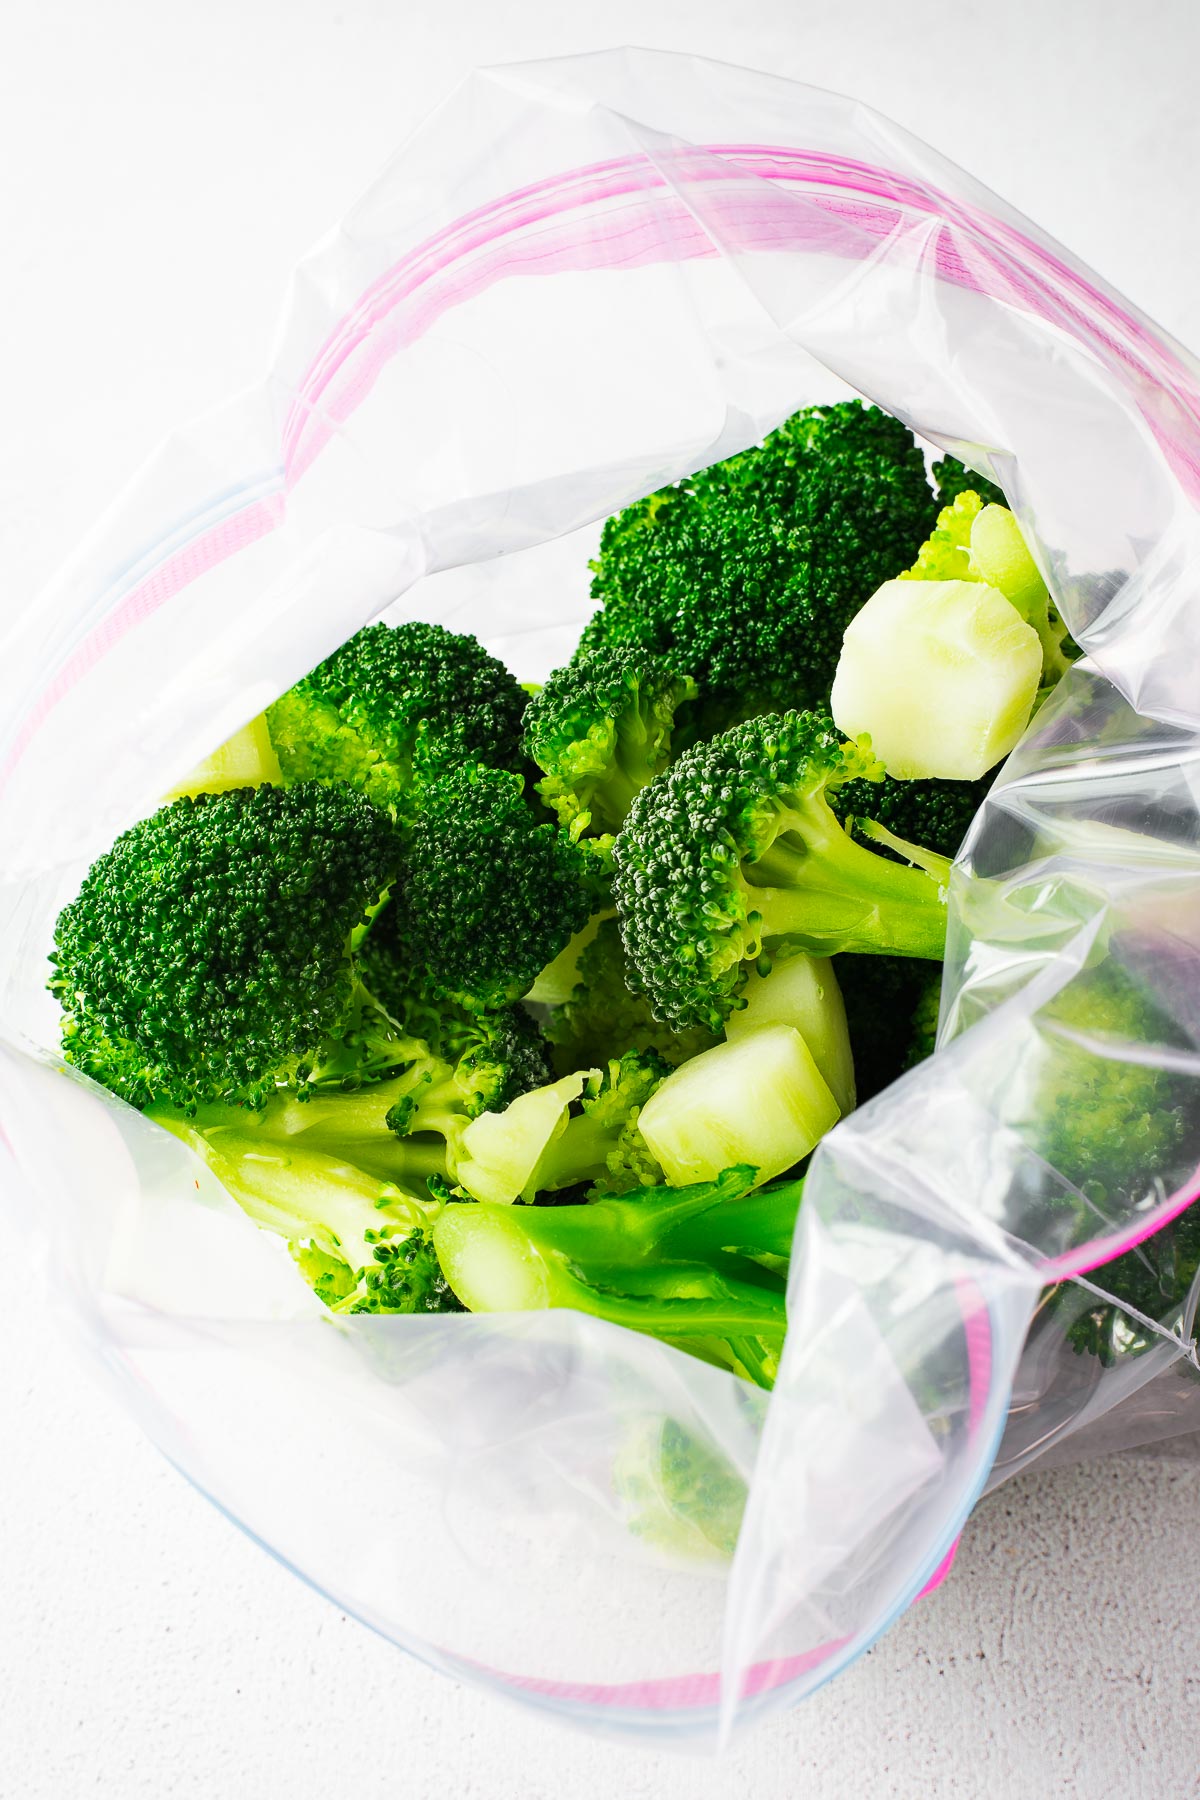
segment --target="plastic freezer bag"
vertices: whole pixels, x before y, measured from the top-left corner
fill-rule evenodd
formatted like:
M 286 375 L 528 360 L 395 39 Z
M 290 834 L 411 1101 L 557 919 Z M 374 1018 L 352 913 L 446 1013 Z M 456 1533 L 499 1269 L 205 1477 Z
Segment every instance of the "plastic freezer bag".
M 473 75 L 423 126 L 296 275 L 268 379 L 165 444 L 18 628 L 2 657 L 3 1132 L 36 1202 L 21 1213 L 43 1243 L 58 1296 L 151 1436 L 217 1502 L 337 1603 L 433 1664 L 599 1730 L 705 1742 L 805 1694 L 853 1659 L 946 1568 L 963 1521 L 988 1479 L 1070 1442 L 1131 1442 L 1196 1423 L 1192 1294 L 1123 1322 L 1104 1357 L 1077 1346 L 1116 1254 L 1149 1267 L 1197 1190 L 1200 1011 L 1200 521 L 1200 402 L 1192 360 L 1066 254 L 922 144 L 850 101 L 748 71 L 650 52 L 617 52 Z M 753 442 L 799 406 L 857 391 L 1002 484 L 1074 633 L 1088 651 L 1002 772 L 959 860 L 939 1054 L 836 1128 L 813 1161 L 792 1264 L 787 1351 L 771 1397 L 656 1342 L 571 1314 L 330 1319 L 296 1279 L 284 1247 L 253 1228 L 177 1141 L 59 1065 L 44 965 L 53 919 L 89 861 L 184 771 L 365 621 L 419 617 L 474 631 L 527 679 L 561 661 L 589 611 L 587 562 L 602 517 L 637 496 Z M 1148 1142 L 1120 1179 L 1082 1179 L 1071 1131 L 1114 1070 L 1169 1070 L 1178 1129 Z M 1169 1030 L 1088 1035 L 1063 1007 L 1098 964 L 1150 984 Z M 1048 1127 L 1030 1098 L 1061 1075 L 1064 1042 L 1093 1060 Z

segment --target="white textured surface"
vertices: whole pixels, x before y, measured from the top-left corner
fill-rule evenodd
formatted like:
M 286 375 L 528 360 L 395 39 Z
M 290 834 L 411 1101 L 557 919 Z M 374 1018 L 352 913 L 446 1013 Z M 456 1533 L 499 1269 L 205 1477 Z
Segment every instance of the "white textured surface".
M 693 49 L 862 95 L 951 154 L 1070 245 L 1187 342 L 1200 344 L 1197 67 L 1200 11 L 1188 0 L 1026 0 L 968 11 L 929 0 L 744 0 L 738 5 L 609 0 L 594 20 L 556 0 L 409 8 L 390 0 L 210 0 L 202 7 L 134 0 L 49 0 L 6 18 L 0 70 L 0 325 L 5 353 L 0 462 L 0 607 L 34 590 L 159 436 L 258 372 L 288 269 L 420 115 L 469 65 L 630 41 Z M 10 1259 L 0 1326 L 0 1800 L 193 1795 L 239 1800 L 316 1800 L 317 1795 L 650 1796 L 1031 1796 L 1116 1790 L 1166 1799 L 1196 1791 L 1195 1472 L 1185 1463 L 1134 1457 L 1018 1481 L 979 1509 L 949 1584 L 907 1617 L 869 1658 L 796 1715 L 767 1725 L 734 1762 L 712 1769 L 575 1738 L 434 1677 L 345 1619 L 267 1559 L 169 1470 L 74 1364 Z

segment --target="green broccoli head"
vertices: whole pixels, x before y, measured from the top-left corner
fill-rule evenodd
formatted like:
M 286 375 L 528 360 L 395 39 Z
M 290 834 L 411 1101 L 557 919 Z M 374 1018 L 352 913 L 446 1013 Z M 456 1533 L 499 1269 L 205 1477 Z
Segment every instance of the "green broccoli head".
M 412 812 L 424 784 L 470 761 L 510 769 L 519 768 L 522 721 L 527 695 L 513 675 L 473 637 L 414 620 L 394 627 L 378 623 L 359 632 L 267 709 L 268 728 L 286 781 L 344 781 L 403 817 Z
M 266 787 L 179 799 L 129 829 L 89 870 L 77 898 L 62 910 L 56 926 L 51 989 L 63 1007 L 63 1046 L 66 1059 L 137 1107 L 156 1101 L 188 1112 L 213 1101 L 258 1106 L 280 1086 L 301 1087 L 327 1079 L 339 1084 L 385 1073 L 405 1057 L 394 1026 L 361 989 L 350 940 L 393 877 L 398 855 L 396 833 L 388 816 L 352 791 L 307 783 L 288 790 Z
M 670 761 L 672 729 L 677 708 L 696 694 L 695 683 L 633 645 L 614 645 L 579 654 L 569 665 L 553 673 L 525 711 L 525 752 L 544 773 L 535 786 L 543 801 L 574 834 L 615 832 L 621 826 L 633 797 Z
M 882 583 L 911 561 L 931 524 L 933 507 L 921 453 L 906 428 L 887 414 L 854 401 L 799 412 L 758 446 L 634 504 L 605 524 L 592 592 L 602 607 L 583 631 L 582 650 L 627 643 L 688 670 L 700 685 L 703 699 L 689 724 L 702 737 L 757 712 L 826 704 L 847 624 Z
M 496 1010 L 519 997 L 589 918 L 600 896 L 598 859 L 557 826 L 539 820 L 525 799 L 520 775 L 467 764 L 426 787 L 421 808 L 410 828 L 391 904 L 378 922 L 400 966 L 410 971 L 408 984 L 424 994 L 446 994 L 476 1010 Z
M 945 870 L 906 867 L 850 840 L 830 808 L 829 794 L 848 781 L 877 779 L 881 770 L 865 741 L 848 743 L 821 714 L 790 712 L 747 720 L 708 743 L 694 746 L 636 798 L 614 847 L 616 896 L 625 947 L 656 1012 L 680 1029 L 699 1025 L 717 1033 L 734 1004 L 748 966 L 785 944 L 820 957 L 847 950 L 942 958 L 945 933 Z M 937 861 L 914 851 L 926 865 Z
M 1172 1071 L 1146 1061 L 1146 1048 L 1189 1049 L 1191 1045 L 1145 990 L 1115 959 L 1107 958 L 1063 987 L 1037 1015 L 1038 1044 L 1007 1114 L 1040 1155 L 1110 1218 L 1166 1182 L 1174 1184 L 1180 1147 L 1189 1128 L 1186 1111 L 1187 1082 Z
M 555 1049 L 554 1060 L 559 1072 L 604 1065 L 631 1049 L 656 1054 L 672 1068 L 711 1047 L 719 1040 L 704 1026 L 693 1026 L 679 1033 L 656 1018 L 624 951 L 618 920 L 611 918 L 603 920 L 578 958 L 578 979 L 569 998 L 553 1010 L 546 1034 Z
M 1106 1368 L 1121 1358 L 1144 1351 L 1156 1338 L 1143 1321 L 1150 1320 L 1169 1329 L 1177 1323 L 1200 1270 L 1200 1204 L 1193 1204 L 1179 1217 L 1128 1252 L 1089 1273 L 1089 1280 L 1114 1297 L 1108 1301 L 1091 1294 L 1085 1310 L 1078 1312 L 1078 1290 L 1070 1285 L 1056 1291 L 1056 1298 L 1075 1313 L 1066 1332 L 1075 1351 L 1095 1355 Z

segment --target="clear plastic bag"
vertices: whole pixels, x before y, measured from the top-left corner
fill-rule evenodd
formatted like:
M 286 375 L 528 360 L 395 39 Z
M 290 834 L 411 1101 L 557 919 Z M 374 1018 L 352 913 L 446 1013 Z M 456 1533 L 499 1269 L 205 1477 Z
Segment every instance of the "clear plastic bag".
M 1194 1294 L 1107 1359 L 1074 1348 L 1071 1325 L 1103 1300 L 1106 1260 L 1154 1244 L 1200 1189 L 1200 753 L 1200 387 L 1192 360 L 1066 254 L 934 152 L 851 101 L 750 72 L 660 53 L 618 52 L 477 74 L 427 121 L 296 276 L 268 379 L 164 446 L 10 637 L 0 669 L 0 967 L 3 971 L 2 1128 L 37 1205 L 21 1213 L 45 1251 L 52 1292 L 155 1441 L 219 1505 L 337 1603 L 429 1662 L 595 1729 L 667 1741 L 710 1742 L 829 1679 L 947 1569 L 962 1522 L 987 1482 L 1072 1445 L 1114 1447 L 1196 1426 Z M 939 1053 L 835 1129 L 813 1161 L 793 1259 L 786 1357 L 770 1398 L 665 1346 L 575 1314 L 330 1319 L 296 1279 L 283 1247 L 254 1228 L 178 1142 L 59 1065 L 44 965 L 53 919 L 90 859 L 204 754 L 369 618 L 423 617 L 474 630 L 528 679 L 560 661 L 589 611 L 587 562 L 600 518 L 634 497 L 753 442 L 801 404 L 860 392 L 1003 485 L 1088 661 L 1074 669 L 1004 769 L 959 859 Z M 1048 1137 L 1032 1101 L 1063 1039 L 1062 1004 L 1100 960 L 1150 982 L 1171 1038 L 1093 1044 L 1101 1068 L 1170 1069 L 1180 1125 L 1123 1183 L 1074 1179 L 1069 1094 Z

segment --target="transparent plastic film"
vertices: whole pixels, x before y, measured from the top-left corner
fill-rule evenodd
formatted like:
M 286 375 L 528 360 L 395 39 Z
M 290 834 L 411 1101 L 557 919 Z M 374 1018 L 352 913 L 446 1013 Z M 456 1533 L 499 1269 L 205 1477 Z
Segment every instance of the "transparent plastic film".
M 436 110 L 296 273 L 267 379 L 162 447 L 16 628 L 0 656 L 0 1126 L 24 1179 L 13 1200 L 40 1243 L 49 1292 L 155 1441 L 213 1499 L 305 1578 L 414 1655 L 596 1731 L 707 1747 L 831 1677 L 947 1571 L 961 1524 L 986 1483 L 1072 1442 L 1112 1447 L 1195 1423 L 1191 1201 L 1200 1189 L 1200 608 L 1200 386 L 1192 359 L 1060 248 L 926 146 L 850 100 L 699 59 L 629 51 L 480 72 Z M 679 1350 L 572 1312 L 381 1318 L 330 1317 L 296 1276 L 285 1246 L 255 1229 L 182 1144 L 60 1064 L 46 962 L 55 916 L 90 860 L 203 756 L 369 619 L 423 619 L 474 632 L 525 680 L 539 680 L 569 653 L 591 609 L 588 566 L 603 518 L 630 500 L 753 443 L 801 405 L 860 394 L 1002 485 L 1065 620 L 1085 651 L 1003 768 L 955 866 L 939 1052 L 836 1128 L 812 1160 L 791 1264 L 786 1350 L 770 1395 Z

